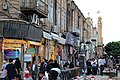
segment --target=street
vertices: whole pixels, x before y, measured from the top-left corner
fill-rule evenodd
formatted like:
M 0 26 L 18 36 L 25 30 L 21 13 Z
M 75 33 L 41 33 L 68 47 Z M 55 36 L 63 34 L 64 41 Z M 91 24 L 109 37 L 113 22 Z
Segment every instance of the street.
M 102 75 L 104 76 L 98 75 L 92 75 L 86 76 L 86 78 L 83 77 L 85 76 L 82 76 L 77 79 L 74 80 L 120 80 L 120 72 L 118 72 L 118 76 L 110 78 L 108 77 L 110 76 Z
M 92 75 L 88 76 L 87 75 L 87 80 L 109 80 L 111 79 L 109 79 L 109 76 L 102 75 L 104 76 L 98 75 Z M 112 77 L 112 79 L 111 80 L 115 80 L 120 80 L 120 72 L 118 72 L 118 76 L 116 77 Z M 91 76 L 95 77 L 94 79 L 90 77 L 93 77 Z

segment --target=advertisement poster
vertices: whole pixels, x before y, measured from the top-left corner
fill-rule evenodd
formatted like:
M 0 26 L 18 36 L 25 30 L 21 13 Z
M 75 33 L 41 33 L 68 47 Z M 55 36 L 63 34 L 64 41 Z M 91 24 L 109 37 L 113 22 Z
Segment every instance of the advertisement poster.
M 25 54 L 24 57 L 24 61 L 28 62 L 31 61 L 32 61 L 32 55 L 30 54 Z
M 19 58 L 20 60 L 20 54 L 21 54 L 19 50 L 18 49 L 14 50 L 16 49 L 5 49 L 4 52 L 4 57 L 6 60 L 10 58 L 15 59 L 15 58 Z

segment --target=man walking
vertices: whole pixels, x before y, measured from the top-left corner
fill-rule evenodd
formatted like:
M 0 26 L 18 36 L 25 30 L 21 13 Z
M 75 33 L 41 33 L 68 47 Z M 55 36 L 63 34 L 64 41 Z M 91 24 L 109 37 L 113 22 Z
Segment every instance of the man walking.
M 32 76 L 33 80 L 37 80 L 38 76 L 38 66 L 36 62 L 34 60 L 34 64 L 32 66 Z
M 104 58 L 102 56 L 99 60 L 98 58 L 98 64 L 100 68 L 100 75 L 103 75 L 103 71 L 105 66 L 105 62 L 106 63 Z

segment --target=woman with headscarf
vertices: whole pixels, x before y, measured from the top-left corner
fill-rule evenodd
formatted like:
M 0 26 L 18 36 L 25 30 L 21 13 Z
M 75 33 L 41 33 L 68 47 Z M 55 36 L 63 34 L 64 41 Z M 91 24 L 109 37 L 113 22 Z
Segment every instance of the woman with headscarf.
M 16 58 L 15 64 L 14 62 L 16 68 L 18 72 L 18 74 L 16 74 L 16 76 L 17 80 L 21 80 L 21 76 L 20 72 L 22 71 L 20 59 L 19 61 L 19 58 Z

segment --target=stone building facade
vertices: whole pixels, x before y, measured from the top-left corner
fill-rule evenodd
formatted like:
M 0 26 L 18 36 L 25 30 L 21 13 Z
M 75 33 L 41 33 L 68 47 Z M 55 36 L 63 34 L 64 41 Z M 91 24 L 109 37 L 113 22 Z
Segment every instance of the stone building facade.
M 73 0 L 0 0 L 0 28 L 0 65 L 2 64 L 2 60 L 11 58 L 15 59 L 16 57 L 20 58 L 22 62 L 22 66 L 25 66 L 24 62 L 28 65 L 29 63 L 33 63 L 35 61 L 39 62 L 44 58 L 48 59 L 58 60 L 59 64 L 64 64 L 67 60 L 72 61 L 76 64 L 77 61 L 80 61 L 80 56 L 85 56 L 90 53 L 91 53 L 93 48 L 92 49 L 93 44 L 88 44 L 86 43 L 91 43 L 91 39 L 93 24 L 90 18 L 85 18 L 83 14 Z

